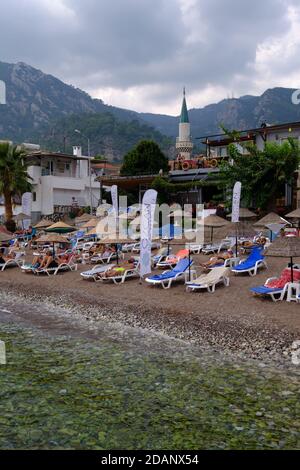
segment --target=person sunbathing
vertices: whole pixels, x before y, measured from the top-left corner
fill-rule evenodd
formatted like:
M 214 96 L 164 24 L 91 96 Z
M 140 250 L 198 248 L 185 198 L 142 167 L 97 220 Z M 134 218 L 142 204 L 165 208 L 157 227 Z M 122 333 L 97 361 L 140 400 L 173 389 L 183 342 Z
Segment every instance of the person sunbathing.
M 227 252 L 211 257 L 209 261 L 205 263 L 199 265 L 205 268 L 209 268 L 212 267 L 216 265 L 220 265 L 224 264 L 225 260 L 232 258 L 233 258 L 234 254 L 232 250 L 227 250 Z
M 0 255 L 0 264 L 4 264 L 8 261 L 14 259 L 16 257 L 16 253 L 12 252 L 13 253 L 9 253 L 5 255 L 4 256 L 4 252 L 2 248 Z
M 129 260 L 121 265 L 116 266 L 110 269 L 103 273 L 98 273 L 97 276 L 100 279 L 105 279 L 110 278 L 116 276 L 123 275 L 125 271 L 132 269 L 134 269 L 136 265 L 136 262 L 134 258 L 130 258 Z
M 43 269 L 54 268 L 58 267 L 58 263 L 57 262 L 53 256 L 51 250 L 48 250 L 43 258 L 43 259 L 38 268 L 37 269 L 38 271 Z
M 251 240 L 243 241 L 241 244 L 242 247 L 249 248 L 262 245 L 265 245 L 267 241 L 265 237 L 259 237 L 253 241 L 249 241 Z

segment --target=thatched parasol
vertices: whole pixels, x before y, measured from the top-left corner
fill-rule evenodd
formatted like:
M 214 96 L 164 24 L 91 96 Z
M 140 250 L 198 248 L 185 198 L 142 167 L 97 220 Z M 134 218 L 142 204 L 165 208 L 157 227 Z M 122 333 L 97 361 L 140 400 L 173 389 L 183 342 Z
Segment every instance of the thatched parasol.
M 240 208 L 239 211 L 239 219 L 247 219 L 256 218 L 257 216 L 258 215 L 246 208 Z M 229 218 L 233 215 L 231 214 L 230 213 L 227 217 Z
M 52 225 L 53 225 L 53 221 L 48 220 L 46 219 L 42 219 L 39 223 L 34 226 L 34 228 L 39 229 L 41 229 L 49 227 Z
M 279 224 L 290 225 L 290 222 L 281 217 L 277 214 L 273 212 L 271 212 L 261 219 L 253 224 L 255 226 L 253 227 L 264 228 L 268 226 L 266 225 L 273 224 Z
M 14 239 L 14 235 L 12 234 L 10 235 L 7 233 L 0 232 L 0 242 L 7 242 L 11 240 L 12 240 L 13 237 Z
M 202 220 L 197 222 L 199 225 L 204 224 L 204 228 L 207 227 L 209 227 L 211 229 L 210 234 L 210 241 L 213 241 L 213 234 L 214 228 L 219 228 L 228 225 L 229 223 L 228 221 L 216 215 L 209 215 Z
M 86 213 L 85 213 L 80 216 L 75 218 L 75 223 L 76 225 L 80 225 L 91 220 L 91 215 Z
M 19 214 L 13 217 L 15 221 L 19 222 L 22 221 L 31 219 L 31 216 L 24 213 L 19 213 Z
M 130 222 L 130 226 L 137 226 L 141 225 L 141 216 L 137 216 L 139 217 L 133 218 L 135 219 Z M 153 221 L 153 225 L 156 226 L 158 226 L 158 223 L 155 221 Z
M 264 252 L 265 256 L 277 257 L 281 257 L 290 258 L 291 266 L 291 279 L 293 283 L 293 257 L 300 257 L 300 238 L 296 237 L 281 237 L 274 241 Z
M 60 221 L 61 222 L 58 222 L 45 229 L 46 232 L 52 232 L 60 234 L 64 233 L 68 233 L 73 232 L 77 230 L 74 226 L 71 226 Z
M 56 233 L 50 233 L 48 234 L 40 237 L 35 241 L 38 243 L 49 243 L 53 244 L 53 256 L 55 253 L 55 243 L 61 243 L 68 244 L 71 242 L 64 237 L 63 236 Z
M 178 210 L 175 210 L 168 215 L 168 218 L 173 218 L 178 217 L 176 218 L 183 217 L 191 217 L 191 213 L 188 212 L 181 209 L 176 209 Z
M 99 219 L 95 218 L 90 218 L 85 224 L 80 227 L 83 228 L 92 228 L 96 227 L 99 222 Z

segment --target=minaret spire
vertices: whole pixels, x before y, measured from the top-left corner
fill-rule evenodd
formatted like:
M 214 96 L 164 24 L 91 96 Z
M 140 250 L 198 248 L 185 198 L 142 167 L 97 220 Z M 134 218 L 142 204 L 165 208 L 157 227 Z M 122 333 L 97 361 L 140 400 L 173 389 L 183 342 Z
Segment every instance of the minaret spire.
M 193 144 L 191 140 L 190 131 L 190 126 L 188 112 L 186 102 L 186 90 L 184 85 L 183 90 L 183 98 L 180 118 L 179 129 L 179 136 L 176 141 L 176 147 L 179 153 L 179 155 L 182 159 L 186 160 L 190 159 L 190 156 L 193 148 Z

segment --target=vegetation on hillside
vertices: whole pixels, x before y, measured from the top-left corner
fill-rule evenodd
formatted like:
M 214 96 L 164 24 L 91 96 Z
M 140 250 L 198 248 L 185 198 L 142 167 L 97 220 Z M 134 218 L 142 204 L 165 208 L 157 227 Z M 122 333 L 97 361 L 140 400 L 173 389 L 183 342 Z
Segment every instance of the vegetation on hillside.
M 136 175 L 157 174 L 162 170 L 164 172 L 168 171 L 168 160 L 161 150 L 159 146 L 156 142 L 143 140 L 139 142 L 136 146 L 125 155 L 122 167 L 120 173 L 124 176 Z
M 101 155 L 110 160 L 122 160 L 123 156 L 127 152 L 141 140 L 152 140 L 158 143 L 166 153 L 170 152 L 172 141 L 150 126 L 142 123 L 137 120 L 125 121 L 118 120 L 112 113 L 89 113 L 80 115 L 73 115 L 59 120 L 43 130 L 37 137 L 40 144 L 49 150 L 67 152 L 72 152 L 72 145 L 81 145 L 85 154 L 87 154 L 87 138 L 90 138 L 91 155 Z M 82 134 L 74 133 L 75 129 L 79 129 Z

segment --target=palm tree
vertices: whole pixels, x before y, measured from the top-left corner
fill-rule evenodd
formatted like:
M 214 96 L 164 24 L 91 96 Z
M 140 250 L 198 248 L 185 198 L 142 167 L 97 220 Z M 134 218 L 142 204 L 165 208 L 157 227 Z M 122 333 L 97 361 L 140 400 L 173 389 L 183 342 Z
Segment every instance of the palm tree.
M 18 146 L 15 146 L 8 142 L 0 142 L 0 194 L 4 195 L 5 215 L 6 222 L 13 220 L 13 205 L 12 198 L 17 195 L 21 197 L 24 192 L 31 191 L 30 177 L 27 172 L 27 167 L 25 157 L 27 153 Z

